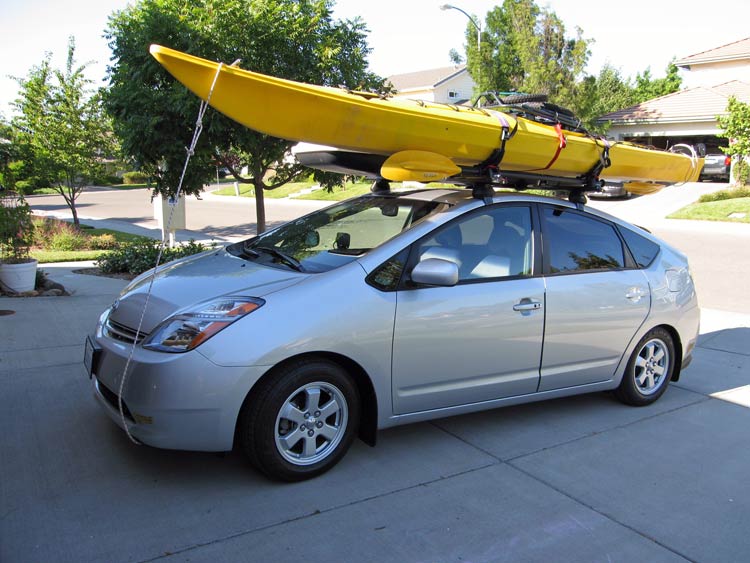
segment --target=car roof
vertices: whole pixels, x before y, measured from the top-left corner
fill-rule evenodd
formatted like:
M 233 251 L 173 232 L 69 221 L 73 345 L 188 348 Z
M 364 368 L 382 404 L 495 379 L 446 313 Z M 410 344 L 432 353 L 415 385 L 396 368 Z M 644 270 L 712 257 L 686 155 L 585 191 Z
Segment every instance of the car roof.
M 405 191 L 397 191 L 374 194 L 369 195 L 424 201 L 433 201 L 459 207 L 474 207 L 484 200 L 475 198 L 470 188 L 423 188 Z M 635 227 L 630 223 L 603 211 L 587 206 L 573 203 L 567 200 L 554 197 L 523 192 L 495 191 L 491 198 L 493 203 L 510 202 L 542 203 L 551 204 L 564 208 L 577 210 L 631 228 Z
M 476 198 L 473 194 L 471 189 L 465 188 L 425 188 L 413 190 L 378 193 L 373 195 L 423 201 L 433 201 L 454 206 L 472 205 L 478 201 L 483 201 L 483 198 Z M 494 191 L 494 193 L 490 196 L 493 202 L 497 203 L 505 201 L 534 202 L 550 203 L 574 209 L 578 206 L 574 203 L 554 197 L 521 192 Z

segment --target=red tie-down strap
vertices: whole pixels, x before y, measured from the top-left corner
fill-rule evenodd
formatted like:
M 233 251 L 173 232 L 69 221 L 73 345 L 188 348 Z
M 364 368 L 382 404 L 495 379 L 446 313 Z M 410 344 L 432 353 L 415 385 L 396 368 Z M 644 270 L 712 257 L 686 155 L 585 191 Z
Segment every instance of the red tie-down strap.
M 548 169 L 555 163 L 559 156 L 561 152 L 567 145 L 567 140 L 563 132 L 561 124 L 557 123 L 554 127 L 555 131 L 557 134 L 559 143 L 556 151 L 553 157 L 547 165 L 542 170 Z
M 546 166 L 542 168 L 524 170 L 523 172 L 538 172 L 546 170 L 553 166 L 559 156 L 561 152 L 567 145 L 567 140 L 563 132 L 562 126 L 559 122 L 553 126 L 558 138 L 558 145 L 555 154 Z

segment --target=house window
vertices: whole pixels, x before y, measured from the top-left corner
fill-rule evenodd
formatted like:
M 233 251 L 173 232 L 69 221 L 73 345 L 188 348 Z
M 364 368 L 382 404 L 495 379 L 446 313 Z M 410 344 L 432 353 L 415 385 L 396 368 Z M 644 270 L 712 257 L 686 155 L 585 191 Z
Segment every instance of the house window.
M 451 98 L 457 98 L 459 97 L 459 93 L 457 91 L 451 90 L 448 93 L 448 97 Z

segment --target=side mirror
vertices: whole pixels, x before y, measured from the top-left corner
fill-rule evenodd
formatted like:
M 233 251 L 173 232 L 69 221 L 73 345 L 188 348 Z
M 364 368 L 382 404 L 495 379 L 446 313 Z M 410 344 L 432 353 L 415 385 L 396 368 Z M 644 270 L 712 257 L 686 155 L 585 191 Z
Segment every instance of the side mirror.
M 318 231 L 314 230 L 315 231 L 310 231 L 306 233 L 305 238 L 305 245 L 309 248 L 313 248 L 318 246 L 320 242 L 320 235 Z
M 341 250 L 345 250 L 350 248 L 351 240 L 351 234 L 344 232 L 337 232 L 334 244 L 334 248 Z
M 453 262 L 436 258 L 428 258 L 419 262 L 412 271 L 411 275 L 411 279 L 414 283 L 436 286 L 442 286 L 449 287 L 457 284 L 459 276 L 458 266 Z

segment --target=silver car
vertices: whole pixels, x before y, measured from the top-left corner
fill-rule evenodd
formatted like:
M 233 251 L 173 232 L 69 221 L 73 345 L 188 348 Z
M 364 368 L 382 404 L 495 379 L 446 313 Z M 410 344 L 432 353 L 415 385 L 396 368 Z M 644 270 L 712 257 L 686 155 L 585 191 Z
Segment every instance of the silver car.
M 524 194 L 472 195 L 471 191 L 430 189 L 399 193 L 375 193 L 333 205 L 251 239 L 165 265 L 157 271 L 150 294 L 150 272 L 134 280 L 102 316 L 86 347 L 86 362 L 96 396 L 104 411 L 136 440 L 160 448 L 213 451 L 241 448 L 258 469 L 272 478 L 295 481 L 319 475 L 339 462 L 356 436 L 374 446 L 378 428 L 587 392 L 610 391 L 629 405 L 648 405 L 660 397 L 690 361 L 698 333 L 699 309 L 686 257 L 646 231 L 579 204 Z
M 704 159 L 704 164 L 699 177 L 700 180 L 704 180 L 723 181 L 728 182 L 730 178 L 731 164 L 731 157 L 722 153 L 718 154 L 707 154 Z

